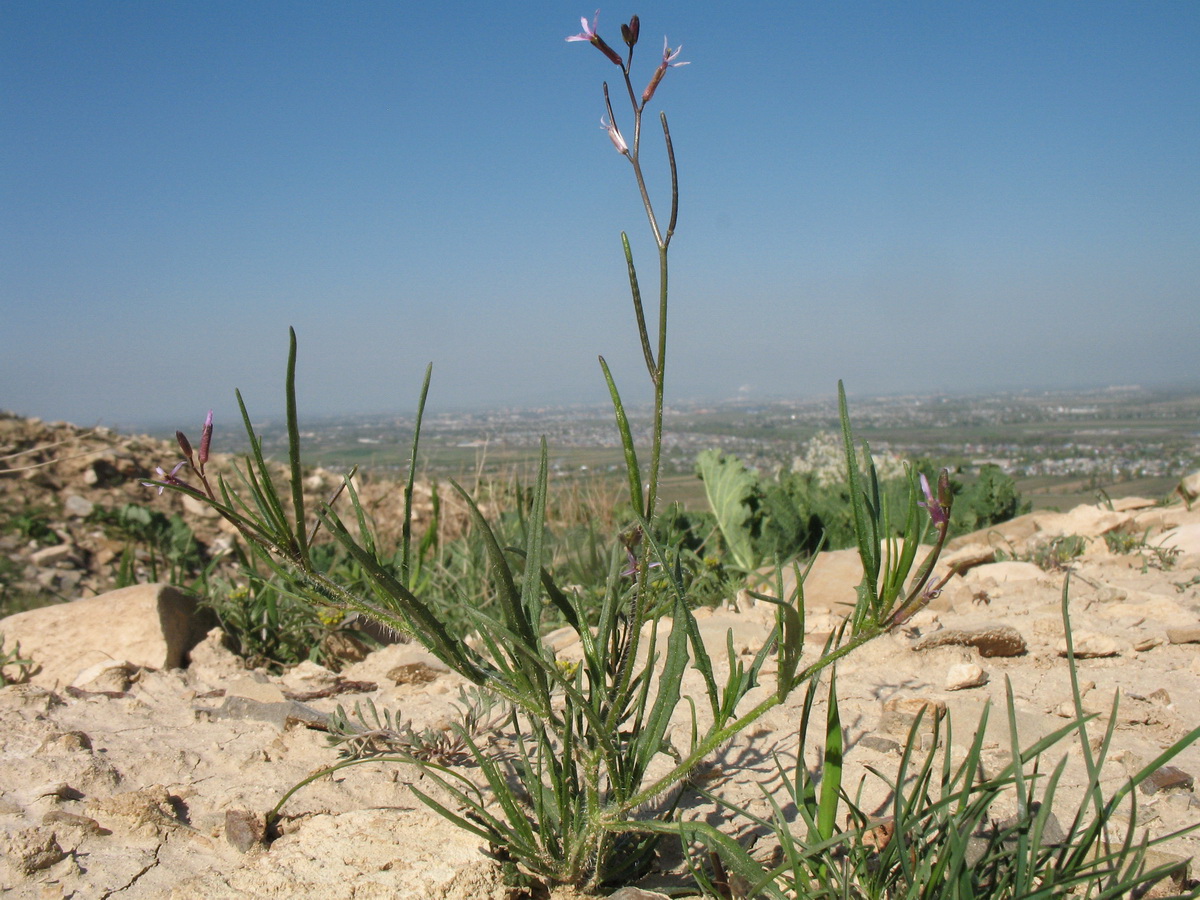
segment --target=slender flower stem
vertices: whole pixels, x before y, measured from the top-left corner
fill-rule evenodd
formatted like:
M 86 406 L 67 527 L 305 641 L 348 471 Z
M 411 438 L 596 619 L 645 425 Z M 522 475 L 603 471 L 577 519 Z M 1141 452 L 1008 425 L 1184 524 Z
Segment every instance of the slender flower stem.
M 634 116 L 633 141 L 623 153 L 630 161 L 651 231 L 658 249 L 660 278 L 657 353 L 651 352 L 646 322 L 626 237 L 621 235 L 628 261 L 639 336 L 643 346 L 648 371 L 654 390 L 654 406 L 649 483 L 645 509 L 641 511 L 648 522 L 653 520 L 657 505 L 665 404 L 664 395 L 669 273 L 668 248 L 675 229 L 678 212 L 678 182 L 676 162 L 665 113 L 660 113 L 671 178 L 671 196 L 669 226 L 665 234 L 661 230 L 646 184 L 640 161 L 640 144 L 642 117 L 646 101 L 639 102 L 631 82 L 629 66 L 623 63 L 621 68 Z M 608 85 L 605 81 L 603 92 L 609 122 L 616 127 Z

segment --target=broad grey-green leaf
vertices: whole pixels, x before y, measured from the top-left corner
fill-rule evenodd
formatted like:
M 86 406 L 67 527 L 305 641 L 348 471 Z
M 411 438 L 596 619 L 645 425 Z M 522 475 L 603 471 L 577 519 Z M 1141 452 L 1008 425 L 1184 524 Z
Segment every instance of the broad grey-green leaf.
M 697 470 L 704 483 L 707 498 L 729 550 L 737 564 L 744 569 L 754 569 L 759 561 L 753 549 L 750 530 L 751 500 L 758 482 L 737 457 L 723 454 L 716 450 L 711 449 L 702 452 L 697 459 Z

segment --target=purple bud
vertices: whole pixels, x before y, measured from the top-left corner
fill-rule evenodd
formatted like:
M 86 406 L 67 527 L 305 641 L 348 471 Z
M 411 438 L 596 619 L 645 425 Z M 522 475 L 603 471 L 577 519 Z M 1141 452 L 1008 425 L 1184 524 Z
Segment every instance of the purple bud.
M 621 29 L 623 39 L 627 46 L 631 48 L 637 43 L 640 29 L 640 21 L 638 15 L 633 15 L 628 25 L 622 24 Z
M 213 411 L 210 409 L 205 420 L 203 428 L 198 459 L 200 465 L 202 466 L 208 461 L 211 440 L 213 429 Z
M 176 439 L 183 453 L 188 460 L 193 459 L 193 451 L 189 441 L 185 434 L 181 431 L 176 431 Z

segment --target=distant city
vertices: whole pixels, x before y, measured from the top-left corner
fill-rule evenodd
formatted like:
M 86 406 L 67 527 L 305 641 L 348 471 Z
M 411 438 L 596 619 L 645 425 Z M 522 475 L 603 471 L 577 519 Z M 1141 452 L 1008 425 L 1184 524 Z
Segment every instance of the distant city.
M 1200 390 L 1151 390 L 1130 386 L 1078 392 L 1055 391 L 962 395 L 850 397 L 849 405 L 856 441 L 868 441 L 874 454 L 929 458 L 969 476 L 987 462 L 1024 481 L 1076 479 L 1093 488 L 1139 481 L 1169 490 L 1171 481 L 1200 467 Z M 620 471 L 622 462 L 612 411 L 602 407 L 570 406 L 446 413 L 427 410 L 422 429 L 420 465 L 426 475 L 462 477 L 509 472 L 531 466 L 544 436 L 552 469 L 561 476 L 593 476 Z M 766 475 L 789 469 L 808 441 L 821 432 L 840 432 L 836 397 L 814 400 L 671 405 L 665 420 L 663 479 L 691 479 L 698 452 L 714 447 L 733 454 Z M 336 468 L 356 465 L 382 475 L 408 469 L 414 416 L 392 415 L 301 420 L 305 462 Z M 283 457 L 286 437 L 282 419 L 256 421 L 267 452 Z M 629 410 L 636 436 L 648 443 L 648 410 Z M 247 446 L 242 435 L 240 445 L 222 447 L 241 450 Z

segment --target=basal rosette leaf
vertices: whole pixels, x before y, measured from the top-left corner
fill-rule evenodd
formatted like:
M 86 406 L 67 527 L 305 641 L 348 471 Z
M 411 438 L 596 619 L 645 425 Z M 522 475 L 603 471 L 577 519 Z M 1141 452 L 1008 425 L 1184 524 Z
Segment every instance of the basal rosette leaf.
M 753 547 L 751 533 L 752 503 L 757 485 L 757 480 L 736 457 L 712 449 L 702 452 L 697 459 L 697 470 L 704 484 L 707 498 L 728 548 L 738 566 L 747 570 L 754 569 L 759 561 Z

